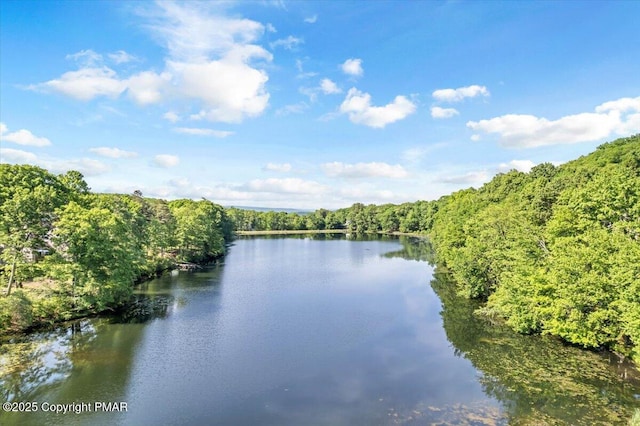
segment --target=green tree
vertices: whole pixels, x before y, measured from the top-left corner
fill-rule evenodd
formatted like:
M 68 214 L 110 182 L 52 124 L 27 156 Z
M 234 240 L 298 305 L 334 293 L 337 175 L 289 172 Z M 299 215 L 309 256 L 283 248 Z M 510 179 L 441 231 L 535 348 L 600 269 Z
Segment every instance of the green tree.
M 0 248 L 2 248 L 1 258 L 9 267 L 9 271 L 3 271 L 6 278 L 6 296 L 10 295 L 15 278 L 20 275 L 20 268 L 26 265 L 25 253 L 30 251 L 47 246 L 47 239 L 52 227 L 52 223 L 55 218 L 54 210 L 65 202 L 65 189 L 58 178 L 45 170 L 34 166 L 0 164 Z

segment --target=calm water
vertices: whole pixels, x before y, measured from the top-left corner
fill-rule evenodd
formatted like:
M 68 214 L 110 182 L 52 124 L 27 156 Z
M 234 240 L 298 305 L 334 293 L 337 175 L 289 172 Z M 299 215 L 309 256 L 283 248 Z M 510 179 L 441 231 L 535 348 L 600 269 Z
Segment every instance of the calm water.
M 38 413 L 0 413 L 0 424 L 183 425 L 324 425 L 449 424 L 625 424 L 640 404 L 640 379 L 637 371 L 606 356 L 575 349 L 550 339 L 517 335 L 474 318 L 474 305 L 455 296 L 449 283 L 426 262 L 430 254 L 426 243 L 410 239 L 350 241 L 340 237 L 309 238 L 251 238 L 236 240 L 223 264 L 200 272 L 171 275 L 145 283 L 139 290 L 139 303 L 122 317 L 84 320 L 0 346 L 0 388 L 4 401 L 37 401 Z M 60 414 L 42 413 L 45 404 L 86 403 L 94 411 Z M 127 412 L 96 412 L 94 402 L 127 402 Z

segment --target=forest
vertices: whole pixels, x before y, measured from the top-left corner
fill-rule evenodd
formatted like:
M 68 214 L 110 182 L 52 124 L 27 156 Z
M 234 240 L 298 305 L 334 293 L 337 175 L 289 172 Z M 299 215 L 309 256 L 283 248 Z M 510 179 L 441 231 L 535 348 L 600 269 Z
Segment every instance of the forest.
M 521 333 L 538 333 L 558 336 L 567 342 L 587 348 L 608 348 L 638 361 L 640 337 L 640 134 L 603 144 L 590 154 L 556 167 L 550 163 L 539 164 L 526 174 L 515 170 L 499 174 L 479 189 L 464 189 L 436 200 L 394 205 L 364 205 L 359 203 L 333 212 L 321 209 L 307 215 L 278 212 L 260 212 L 229 209 L 237 230 L 344 229 L 348 232 L 419 233 L 428 235 L 435 249 L 438 264 L 453 277 L 459 294 L 484 303 L 475 313 L 506 324 Z
M 91 193 L 82 175 L 74 170 L 58 176 L 36 166 L 0 164 L 0 264 L 5 297 L 0 297 L 0 332 L 12 332 L 26 330 L 32 326 L 52 323 L 118 308 L 130 301 L 135 283 L 182 263 L 210 261 L 224 255 L 227 243 L 232 239 L 232 225 L 222 207 L 206 200 L 194 201 L 185 199 L 169 201 L 143 197 L 140 192 L 129 195 Z
M 140 195 L 92 194 L 80 173 L 72 172 L 57 176 L 34 166 L 0 165 L 0 240 L 3 278 L 7 296 L 0 298 L 0 330 L 22 330 L 33 324 L 56 321 L 117 306 L 130 298 L 134 282 L 163 270 L 178 262 L 202 262 L 222 255 L 235 231 L 323 230 L 342 229 L 350 233 L 414 233 L 427 235 L 434 247 L 437 265 L 455 280 L 457 294 L 481 302 L 475 314 L 505 324 L 519 332 L 549 334 L 581 347 L 611 349 L 638 362 L 640 358 L 640 151 L 640 134 L 603 144 L 592 153 L 559 166 L 548 163 L 539 164 L 526 174 L 515 170 L 499 174 L 480 188 L 461 190 L 436 200 L 400 204 L 366 205 L 360 203 L 333 211 L 321 209 L 305 214 L 224 208 L 208 201 L 175 200 L 169 202 Z M 34 263 L 29 256 L 43 257 Z

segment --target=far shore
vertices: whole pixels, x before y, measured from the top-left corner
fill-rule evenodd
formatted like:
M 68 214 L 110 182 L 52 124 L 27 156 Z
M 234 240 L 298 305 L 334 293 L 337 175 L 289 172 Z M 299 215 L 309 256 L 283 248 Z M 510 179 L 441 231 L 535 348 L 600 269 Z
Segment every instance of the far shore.
M 247 231 L 235 231 L 235 235 L 267 235 L 290 234 L 320 234 L 341 233 L 345 233 L 349 232 L 345 229 L 328 229 L 323 230 L 269 230 Z
M 294 234 L 332 234 L 337 233 L 346 234 L 351 232 L 346 229 L 326 229 L 324 230 L 268 230 L 246 231 L 235 231 L 235 234 L 239 236 L 271 235 Z M 413 233 L 391 232 L 392 233 L 384 232 L 375 232 L 374 234 L 392 235 L 401 236 L 426 237 L 426 234 L 422 233 Z

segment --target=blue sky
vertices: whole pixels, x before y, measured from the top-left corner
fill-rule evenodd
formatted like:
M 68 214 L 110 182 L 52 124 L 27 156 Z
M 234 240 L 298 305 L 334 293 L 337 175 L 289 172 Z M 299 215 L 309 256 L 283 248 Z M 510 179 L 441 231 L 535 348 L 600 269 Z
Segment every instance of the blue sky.
M 640 132 L 640 2 L 359 1 L 148 2 L 142 1 L 0 1 L 0 161 L 35 164 L 59 174 L 71 169 L 81 171 L 94 191 L 129 193 L 140 189 L 144 195 L 165 198 L 206 198 L 224 205 L 313 209 L 346 207 L 356 202 L 381 204 L 433 199 L 461 188 L 481 185 L 497 173 L 514 168 L 525 171 L 542 162 L 562 163 L 588 153 L 605 141 Z

